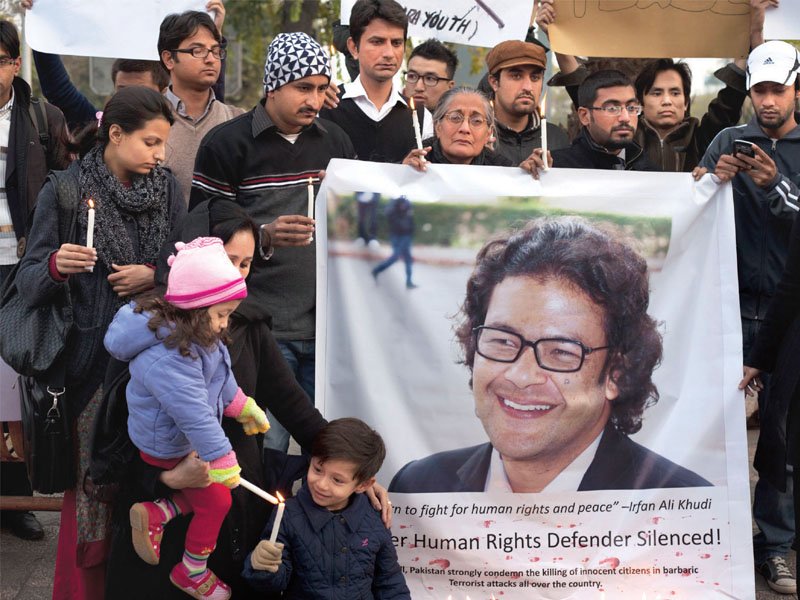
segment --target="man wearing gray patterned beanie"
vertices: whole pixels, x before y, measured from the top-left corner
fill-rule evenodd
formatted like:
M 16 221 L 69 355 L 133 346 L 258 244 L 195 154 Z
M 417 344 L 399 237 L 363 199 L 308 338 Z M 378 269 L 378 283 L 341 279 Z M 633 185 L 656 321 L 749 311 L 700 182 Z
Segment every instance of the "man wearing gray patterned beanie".
M 308 184 L 319 185 L 321 174 L 331 158 L 355 158 L 355 152 L 348 136 L 338 125 L 317 118 L 329 84 L 331 73 L 329 59 L 323 48 L 306 33 L 281 33 L 274 38 L 267 51 L 264 80 L 265 96 L 257 106 L 245 115 L 217 127 L 204 138 L 197 154 L 189 209 L 205 210 L 209 201 L 222 198 L 238 202 L 261 227 L 261 258 L 254 261 L 248 282 L 248 297 L 236 311 L 250 321 L 271 320 L 274 334 L 299 383 L 313 401 L 314 395 L 316 269 L 313 215 L 308 214 Z M 273 426 L 266 439 L 266 446 L 286 450 L 289 434 L 270 416 Z

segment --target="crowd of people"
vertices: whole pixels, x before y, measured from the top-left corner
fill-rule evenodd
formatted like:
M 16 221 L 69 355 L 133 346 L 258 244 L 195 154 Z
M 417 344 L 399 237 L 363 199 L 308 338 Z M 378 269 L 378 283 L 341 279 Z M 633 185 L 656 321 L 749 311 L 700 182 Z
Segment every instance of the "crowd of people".
M 335 39 L 353 80 L 336 85 L 327 51 L 308 33 L 279 33 L 269 45 L 264 68 L 264 96 L 250 111 L 224 103 L 225 7 L 222 0 L 209 0 L 206 12 L 190 11 L 165 17 L 158 35 L 159 62 L 117 60 L 111 73 L 116 91 L 100 112 L 73 85 L 58 56 L 33 52 L 44 100 L 36 99 L 21 77 L 20 38 L 11 22 L 0 21 L 0 262 L 0 284 L 13 275 L 33 306 L 44 305 L 65 288 L 73 299 L 76 334 L 68 338 L 66 376 L 78 439 L 75 488 L 64 491 L 53 599 L 279 597 L 410 598 L 389 534 L 391 504 L 386 490 L 374 481 L 386 453 L 380 435 L 356 417 L 328 422 L 314 406 L 316 291 L 315 221 L 307 212 L 307 187 L 319 185 L 332 158 L 401 163 L 424 173 L 429 164 L 486 165 L 522 169 L 536 179 L 549 167 L 680 172 L 733 184 L 745 372 L 740 387 L 758 396 L 761 429 L 756 457 L 754 564 L 774 591 L 796 593 L 795 577 L 785 561 L 794 541 L 800 449 L 796 405 L 800 232 L 794 218 L 800 207 L 800 52 L 787 42 L 763 40 L 764 13 L 779 0 L 751 0 L 750 55 L 716 72 L 725 85 L 700 118 L 691 115 L 691 70 L 681 61 L 654 59 L 633 78 L 618 70 L 589 70 L 578 58 L 555 53 L 561 71 L 548 85 L 566 84 L 580 128 L 573 137 L 540 114 L 549 49 L 534 38 L 500 42 L 486 54 L 486 75 L 476 90 L 456 82 L 457 56 L 434 38 L 414 47 L 407 59 L 408 15 L 396 0 L 357 0 Z M 482 250 L 469 285 L 488 287 L 494 306 L 504 289 L 539 301 L 599 282 L 550 276 L 555 266 L 535 263 L 546 235 L 594 256 L 599 244 L 610 244 L 607 276 L 638 260 L 591 228 L 534 226 Z M 570 482 L 571 489 L 606 489 L 615 475 L 592 458 L 624 451 L 658 467 L 657 473 L 611 484 L 613 489 L 709 485 L 703 478 L 632 442 L 648 397 L 632 394 L 630 415 L 605 413 L 564 449 L 562 469 L 580 456 L 596 467 L 592 481 Z M 533 480 L 490 431 L 503 422 L 488 405 L 480 417 L 492 443 L 409 464 L 391 484 L 396 491 L 473 490 L 463 482 L 447 480 L 442 463 L 480 460 L 474 490 L 501 482 L 510 491 L 538 492 L 554 482 Z M 121 362 L 129 364 L 130 437 L 137 450 L 112 501 L 87 479 L 94 424 L 108 378 Z M 476 382 L 487 360 L 515 364 L 530 344 L 542 369 L 559 372 L 603 370 L 591 352 L 606 350 L 604 329 L 593 321 L 597 347 L 580 346 L 580 363 L 563 368 L 541 359 L 536 344 L 493 324 L 489 305 L 469 314 L 459 335 Z M 371 270 L 375 279 L 401 257 L 412 290 L 412 202 L 403 195 L 386 209 L 393 254 Z M 275 538 L 268 506 L 239 485 L 240 479 L 291 494 L 292 481 L 306 476 Z M 360 240 L 372 247 L 379 196 L 357 193 Z M 44 531 L 32 513 L 3 511 L 2 522 L 21 538 L 40 539 Z M 2 495 L 31 495 L 23 464 L 3 464 Z M 498 243 L 525 247 L 504 279 L 491 280 Z M 546 33 L 558 17 L 554 0 L 539 0 L 535 29 Z M 593 376 L 593 394 L 629 398 L 618 381 Z M 65 240 L 59 218 L 65 205 L 76 206 L 77 237 Z M 633 358 L 645 385 L 662 352 L 658 343 L 647 358 Z M 652 330 L 645 304 L 608 317 L 630 325 L 631 314 Z M 515 356 L 498 356 L 490 341 L 500 335 L 519 348 Z M 286 455 L 290 435 L 305 452 L 301 458 Z M 738 125 L 748 96 L 755 114 L 747 124 Z M 89 198 L 93 198 L 94 243 L 88 243 Z M 626 285 L 647 288 L 645 269 Z M 542 126 L 547 127 L 548 151 L 542 151 Z

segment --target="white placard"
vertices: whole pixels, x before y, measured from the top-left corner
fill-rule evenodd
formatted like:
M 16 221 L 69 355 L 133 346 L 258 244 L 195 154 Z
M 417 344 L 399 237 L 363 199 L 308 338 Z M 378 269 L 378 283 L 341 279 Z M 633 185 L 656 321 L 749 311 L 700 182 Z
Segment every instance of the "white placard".
M 796 40 L 800 39 L 800 2 L 790 0 L 788 1 L 784 0 L 778 7 L 766 9 L 764 29 L 764 36 L 766 40 L 776 39 L 783 40 Z
M 732 188 L 714 184 L 709 175 L 696 184 L 688 174 L 553 169 L 536 181 L 519 169 L 431 164 L 423 175 L 406 166 L 335 160 L 330 165 L 318 198 L 317 398 L 327 418 L 358 415 L 384 435 L 388 454 L 378 480 L 386 486 L 404 464 L 444 451 L 463 456 L 488 440 L 475 411 L 467 367 L 460 364 L 453 329 L 477 249 L 487 238 L 536 215 L 573 214 L 615 223 L 634 236 L 650 267 L 650 313 L 663 336 L 663 360 L 652 376 L 661 398 L 643 413 L 643 428 L 630 439 L 707 480 L 664 487 L 603 484 L 582 491 L 517 494 L 482 490 L 486 475 L 473 461 L 433 460 L 433 471 L 415 470 L 410 493 L 392 492 L 395 544 L 413 599 L 474 598 L 532 599 L 754 598 L 746 433 L 738 384 L 742 365 Z M 386 260 L 395 244 L 387 235 L 390 200 L 405 195 L 414 206 L 413 289 L 407 289 L 403 260 L 375 276 L 375 267 Z M 357 191 L 379 193 L 377 249 L 357 243 Z M 425 494 L 431 480 L 449 482 L 480 474 L 480 490 L 454 483 L 453 488 Z M 620 465 L 621 454 L 602 465 Z
M 157 44 L 160 24 L 166 15 L 191 10 L 205 10 L 206 0 L 36 0 L 32 9 L 27 12 L 25 26 L 26 42 L 35 50 L 55 54 L 148 60 L 158 60 Z
M 492 47 L 503 41 L 514 39 L 523 40 L 530 24 L 533 7 L 533 0 L 450 0 L 445 3 L 432 3 L 426 0 L 399 0 L 409 18 L 408 35 L 424 39 L 433 38 L 442 41 L 475 46 Z M 341 22 L 347 24 L 355 0 L 341 0 Z

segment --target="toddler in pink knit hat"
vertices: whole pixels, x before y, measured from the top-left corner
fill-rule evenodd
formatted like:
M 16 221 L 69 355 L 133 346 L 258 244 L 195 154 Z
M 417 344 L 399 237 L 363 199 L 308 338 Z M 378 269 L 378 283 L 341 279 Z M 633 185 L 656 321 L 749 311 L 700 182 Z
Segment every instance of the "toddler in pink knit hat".
M 175 515 L 194 513 L 187 532 L 183 560 L 173 567 L 170 578 L 174 585 L 195 598 L 225 600 L 230 597 L 230 588 L 207 568 L 208 557 L 214 549 L 221 524 L 231 505 L 230 489 L 238 485 L 240 469 L 234 452 L 221 426 L 222 416 L 233 417 L 242 424 L 247 434 L 265 433 L 270 426 L 264 411 L 238 387 L 231 369 L 231 360 L 225 344 L 228 320 L 247 293 L 244 279 L 228 257 L 219 238 L 200 237 L 187 244 L 176 243 L 177 253 L 167 261 L 171 267 L 166 294 L 151 293 L 120 309 L 105 335 L 105 345 L 113 357 L 130 363 L 131 378 L 126 391 L 129 412 L 128 431 L 144 462 L 166 470 L 171 469 L 193 452 L 209 464 L 210 485 L 203 488 L 185 488 L 166 498 L 133 504 L 130 513 L 134 548 L 141 559 L 150 564 L 158 564 L 164 527 Z

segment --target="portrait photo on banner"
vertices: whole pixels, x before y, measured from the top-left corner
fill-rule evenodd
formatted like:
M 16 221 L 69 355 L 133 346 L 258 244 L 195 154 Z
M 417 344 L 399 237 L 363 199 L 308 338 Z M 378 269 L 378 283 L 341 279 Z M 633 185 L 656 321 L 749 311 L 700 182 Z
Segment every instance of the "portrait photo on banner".
M 740 341 L 731 336 L 738 318 L 732 217 L 716 185 L 703 190 L 678 174 L 593 173 L 554 169 L 542 186 L 511 169 L 432 166 L 424 175 L 398 165 L 374 166 L 344 160 L 331 165 L 317 203 L 318 314 L 318 404 L 328 419 L 357 413 L 383 435 L 388 453 L 378 479 L 393 495 L 395 547 L 414 598 L 487 597 L 502 590 L 505 598 L 641 598 L 643 594 L 696 594 L 711 589 L 749 598 L 739 567 L 748 562 L 749 524 L 736 516 L 748 505 L 746 479 L 736 468 L 747 454 L 735 377 L 741 373 Z

